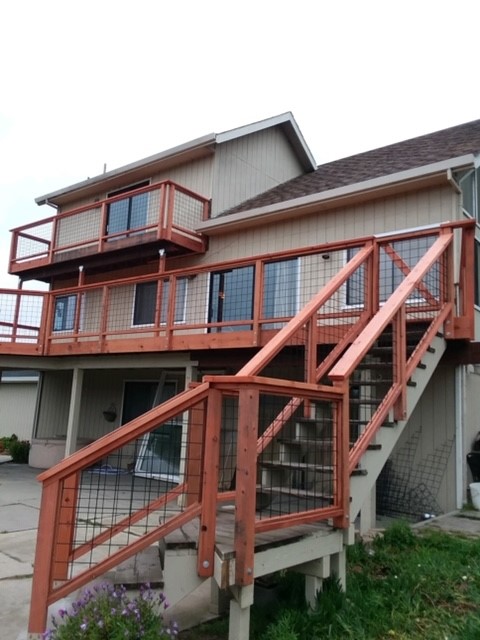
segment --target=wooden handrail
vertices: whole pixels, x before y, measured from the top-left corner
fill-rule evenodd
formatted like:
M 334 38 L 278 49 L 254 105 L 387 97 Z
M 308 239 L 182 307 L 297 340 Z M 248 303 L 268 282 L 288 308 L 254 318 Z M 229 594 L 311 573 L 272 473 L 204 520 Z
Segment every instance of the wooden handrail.
M 371 347 L 377 338 L 416 288 L 421 280 L 450 244 L 453 238 L 453 233 L 446 233 L 441 235 L 419 261 L 409 274 L 396 289 L 343 356 L 331 370 L 328 376 L 334 381 L 341 381 L 348 378 Z
M 61 461 L 56 466 L 41 473 L 38 477 L 39 481 L 46 484 L 60 480 L 89 467 L 106 456 L 113 450 L 120 448 L 139 437 L 150 431 L 160 422 L 164 422 L 185 411 L 193 404 L 205 398 L 208 392 L 209 383 L 205 382 L 191 389 L 181 392 L 173 398 L 154 408 L 128 423 L 120 427 L 113 432 L 107 434 Z

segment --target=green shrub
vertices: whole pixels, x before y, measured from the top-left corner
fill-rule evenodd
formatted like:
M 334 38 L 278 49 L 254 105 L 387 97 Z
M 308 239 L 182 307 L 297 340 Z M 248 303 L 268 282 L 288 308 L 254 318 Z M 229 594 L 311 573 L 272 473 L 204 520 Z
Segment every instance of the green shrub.
M 15 433 L 10 436 L 4 436 L 0 438 L 0 452 L 4 451 L 8 452 L 12 443 L 18 441 L 18 438 Z
M 29 441 L 11 440 L 9 445 L 8 450 L 13 462 L 20 463 L 28 463 L 30 445 Z

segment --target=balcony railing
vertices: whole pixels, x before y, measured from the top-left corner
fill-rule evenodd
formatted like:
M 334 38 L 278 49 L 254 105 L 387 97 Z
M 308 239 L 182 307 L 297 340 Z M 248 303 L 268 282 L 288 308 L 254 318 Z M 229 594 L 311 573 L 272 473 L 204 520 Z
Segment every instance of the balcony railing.
M 9 267 L 10 273 L 17 274 L 71 260 L 80 260 L 89 256 L 106 253 L 149 243 L 161 241 L 167 252 L 172 248 L 176 252 L 203 252 L 205 248 L 205 239 L 193 230 L 208 216 L 209 200 L 171 181 L 165 181 L 72 210 L 13 229 Z
M 376 239 L 372 238 L 334 244 L 312 248 L 241 261 L 220 263 L 187 270 L 180 270 L 54 291 L 44 294 L 26 291 L 4 291 L 0 300 L 0 352 L 54 355 L 108 353 L 147 352 L 230 347 L 256 347 L 265 345 L 324 286 L 333 279 L 348 259 L 376 249 L 368 261 L 359 261 L 358 266 L 318 313 L 314 339 L 317 343 L 336 344 L 363 315 L 372 316 L 408 275 L 437 238 L 454 224 L 431 229 Z M 473 323 L 473 242 L 470 227 L 461 223 L 456 225 L 459 234 L 463 234 L 464 248 L 457 275 L 452 266 L 435 264 L 408 298 L 407 317 L 411 320 L 430 319 L 437 314 L 445 295 L 446 280 L 442 273 L 448 273 L 448 282 L 458 282 L 457 308 L 449 322 L 449 338 L 471 338 Z M 453 292 L 447 294 L 453 300 Z

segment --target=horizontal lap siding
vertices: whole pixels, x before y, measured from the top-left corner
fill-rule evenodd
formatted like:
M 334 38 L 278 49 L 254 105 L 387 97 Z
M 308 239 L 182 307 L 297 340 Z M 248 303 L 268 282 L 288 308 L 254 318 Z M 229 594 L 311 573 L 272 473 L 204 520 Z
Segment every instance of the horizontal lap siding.
M 375 200 L 368 203 L 325 211 L 304 216 L 296 216 L 292 213 L 290 219 L 218 236 L 212 236 L 209 240 L 209 250 L 205 255 L 185 260 L 171 261 L 171 268 L 177 268 L 226 260 L 233 260 L 255 255 L 306 247 L 382 233 L 386 233 L 459 219 L 459 197 L 448 187 L 410 193 L 407 195 Z

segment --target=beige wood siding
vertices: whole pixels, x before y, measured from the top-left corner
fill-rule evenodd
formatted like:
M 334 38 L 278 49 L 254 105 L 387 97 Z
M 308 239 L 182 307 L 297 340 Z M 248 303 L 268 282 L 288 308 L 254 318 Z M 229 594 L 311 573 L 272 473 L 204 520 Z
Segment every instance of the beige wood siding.
M 167 180 L 171 180 L 207 198 L 211 197 L 212 189 L 213 156 L 209 156 L 200 160 L 190 162 L 161 172 L 157 172 L 152 175 L 147 168 L 144 174 L 134 181 L 134 185 L 145 180 L 150 180 L 151 184 L 157 183 Z M 112 190 L 104 190 L 99 184 L 99 190 L 96 194 L 89 197 L 78 198 L 59 210 L 58 213 L 62 213 L 105 199 Z M 131 183 L 126 179 L 124 186 L 128 186 Z M 71 235 L 72 231 L 68 229 L 68 234 Z
M 33 427 L 38 386 L 36 382 L 32 383 L 22 382 L 17 383 L 13 382 L 2 382 L 0 385 L 0 437 L 15 434 L 22 440 L 31 440 L 33 431 Z
M 337 241 L 419 227 L 457 219 L 460 217 L 459 198 L 449 186 L 410 193 L 406 195 L 375 200 L 367 203 L 315 213 L 307 216 L 296 216 L 292 214 L 290 218 L 266 225 L 234 232 L 220 236 L 212 236 L 209 240 L 209 251 L 204 255 L 182 261 L 171 262 L 175 269 L 181 265 L 206 264 L 213 261 L 232 260 L 249 256 L 318 245 Z
M 212 197 L 212 216 L 292 178 L 302 174 L 303 170 L 289 142 L 279 128 L 272 128 L 221 144 L 217 149 L 215 157 L 215 170 Z

